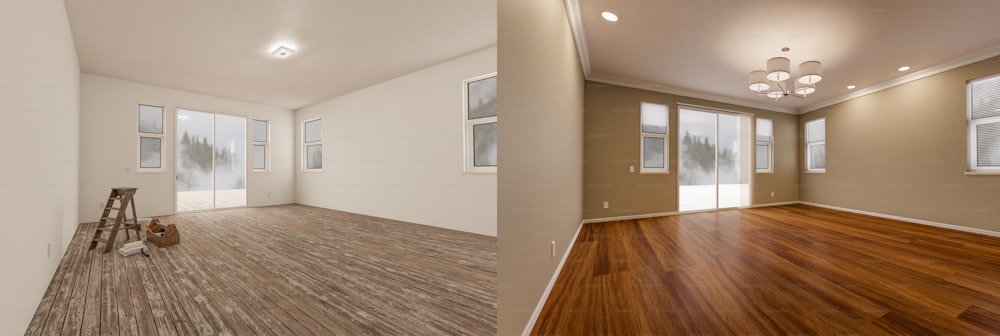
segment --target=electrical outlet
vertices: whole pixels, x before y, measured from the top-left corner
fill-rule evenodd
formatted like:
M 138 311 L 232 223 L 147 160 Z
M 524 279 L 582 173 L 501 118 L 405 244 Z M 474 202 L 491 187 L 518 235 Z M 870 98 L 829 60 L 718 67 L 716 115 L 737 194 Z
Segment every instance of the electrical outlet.
M 552 241 L 551 242 L 551 257 L 555 258 L 556 251 L 555 246 L 556 242 L 554 240 Z
M 47 258 L 51 258 L 52 246 L 52 242 L 50 241 L 47 246 Z
M 634 166 L 630 165 L 629 168 L 629 173 L 634 173 Z
M 774 196 L 775 198 L 775 192 L 772 191 L 770 196 L 773 198 Z
M 607 201 L 603 202 L 603 207 L 604 209 L 608 209 L 609 207 L 609 203 L 610 202 Z
M 267 194 L 267 198 L 271 198 L 271 194 L 269 191 Z

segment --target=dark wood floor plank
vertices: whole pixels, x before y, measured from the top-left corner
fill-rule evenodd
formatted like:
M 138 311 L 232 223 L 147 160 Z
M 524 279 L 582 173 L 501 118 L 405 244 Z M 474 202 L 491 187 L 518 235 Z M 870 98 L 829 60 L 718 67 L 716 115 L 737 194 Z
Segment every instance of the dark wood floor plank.
M 436 335 L 492 335 L 496 333 L 496 238 L 299 205 L 224 210 L 163 217 L 160 221 L 178 225 L 182 244 L 165 248 L 151 247 L 152 257 L 130 256 L 86 250 L 81 242 L 95 231 L 93 224 L 82 225 L 36 314 L 29 329 L 37 334 L 164 335 L 359 335 L 363 334 Z M 81 323 L 76 322 L 76 312 L 82 312 Z
M 803 205 L 695 213 L 656 218 L 584 225 L 532 332 L 541 335 L 725 334 L 932 334 L 975 335 L 996 334 L 1000 318 L 1000 284 L 1000 238 L 990 237 Z

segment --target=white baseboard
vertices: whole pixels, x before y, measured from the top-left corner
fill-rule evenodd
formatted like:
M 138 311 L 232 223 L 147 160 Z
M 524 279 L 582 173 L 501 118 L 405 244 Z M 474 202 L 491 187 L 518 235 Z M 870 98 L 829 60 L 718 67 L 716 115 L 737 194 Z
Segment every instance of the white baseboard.
M 786 202 L 780 202 L 772 203 L 756 204 L 749 207 L 751 208 L 768 207 L 777 206 L 790 205 L 801 204 L 801 202 L 797 201 L 790 201 Z
M 677 212 L 665 212 L 661 213 L 644 214 L 623 216 L 586 219 L 582 221 L 583 224 L 587 224 L 605 222 L 627 220 L 640 219 L 649 218 L 670 216 L 679 214 Z
M 885 214 L 861 210 L 808 202 L 797 202 L 801 204 L 854 213 L 889 219 L 942 228 L 996 237 L 1000 237 L 1000 232 L 954 225 L 919 219 L 905 217 Z
M 566 260 L 577 240 L 579 234 L 585 224 L 587 224 L 586 221 L 582 221 L 572 238 L 563 255 L 542 296 L 530 318 L 528 324 L 521 334 L 524 336 L 529 336 L 549 296 L 552 289 L 560 274 Z

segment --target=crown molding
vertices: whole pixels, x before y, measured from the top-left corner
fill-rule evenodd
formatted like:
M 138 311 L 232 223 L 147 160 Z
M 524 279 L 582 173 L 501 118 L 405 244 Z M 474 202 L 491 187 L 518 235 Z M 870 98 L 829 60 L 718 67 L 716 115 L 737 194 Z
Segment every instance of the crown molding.
M 799 110 L 797 114 L 803 114 L 840 103 L 884 90 L 911 82 L 948 71 L 960 67 L 988 59 L 993 57 L 1000 56 L 1000 45 L 983 49 L 974 53 L 955 58 L 940 64 L 933 66 L 884 82 L 844 95 L 819 102 L 813 105 L 808 106 Z
M 591 69 L 590 66 L 588 46 L 586 40 L 586 35 L 583 23 L 579 0 L 565 0 L 565 5 L 570 26 L 574 39 L 584 76 L 586 79 L 590 74 Z
M 642 81 L 598 73 L 591 73 L 587 80 L 609 84 L 622 86 L 646 90 L 700 99 L 770 111 L 789 114 L 797 114 L 795 109 L 776 107 L 775 106 L 744 99 L 740 99 L 670 86 L 648 81 Z

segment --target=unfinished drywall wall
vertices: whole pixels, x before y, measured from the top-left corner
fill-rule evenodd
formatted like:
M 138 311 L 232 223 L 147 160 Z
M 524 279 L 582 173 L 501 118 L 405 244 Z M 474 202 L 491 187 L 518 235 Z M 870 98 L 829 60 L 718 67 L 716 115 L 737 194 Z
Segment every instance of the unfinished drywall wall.
M 499 121 L 498 226 L 498 331 L 500 335 L 522 334 L 582 220 L 583 175 L 584 78 L 564 5 L 561 0 L 510 0 L 498 2 Z
M 294 203 L 293 140 L 293 114 L 290 110 L 100 76 L 83 73 L 81 82 L 80 167 L 79 217 L 82 222 L 97 221 L 111 187 L 130 186 L 139 188 L 136 194 L 136 207 L 140 217 L 174 214 L 175 207 L 176 109 L 181 108 L 197 111 L 247 117 L 248 142 L 250 138 L 250 119 L 269 120 L 271 131 L 271 170 L 267 172 L 247 172 L 247 206 L 259 206 Z M 138 160 L 137 108 L 139 104 L 164 106 L 164 170 L 160 172 L 137 172 Z
M 496 236 L 496 174 L 463 174 L 463 80 L 496 72 L 496 48 L 493 47 L 304 108 L 296 111 L 296 151 L 299 155 L 296 183 L 297 203 L 493 236 Z M 301 159 L 301 123 L 314 118 L 322 118 L 323 166 L 321 172 L 303 172 Z
M 805 122 L 826 117 L 826 173 L 801 173 L 801 197 L 803 201 L 985 230 L 1000 232 L 1000 175 L 967 175 L 967 81 L 1000 73 L 1000 56 L 989 59 L 864 96 L 802 115 L 799 120 L 801 135 Z M 804 142 L 799 140 L 799 153 L 805 153 Z
M 752 205 L 798 201 L 798 158 L 797 115 L 788 114 L 603 83 L 587 82 L 585 104 L 584 218 L 594 219 L 678 212 L 678 138 L 678 104 L 694 105 L 747 114 L 772 120 L 774 130 L 773 147 L 773 173 L 753 173 Z M 640 174 L 640 102 L 656 103 L 668 106 L 669 112 L 669 174 Z M 603 202 L 609 202 L 609 208 L 603 208 Z M 632 173 L 629 166 L 635 167 Z
M 61 257 L 77 226 L 79 105 L 80 72 L 63 1 L 58 0 L 0 1 L 0 43 L 6 51 L 0 55 L 0 99 L 3 104 L 3 120 L 0 124 L 0 152 L 3 156 L 0 172 L 0 212 L 3 216 L 4 243 L 0 245 L 0 267 L 10 273 L 0 278 L 0 335 L 23 334 L 60 261 Z

